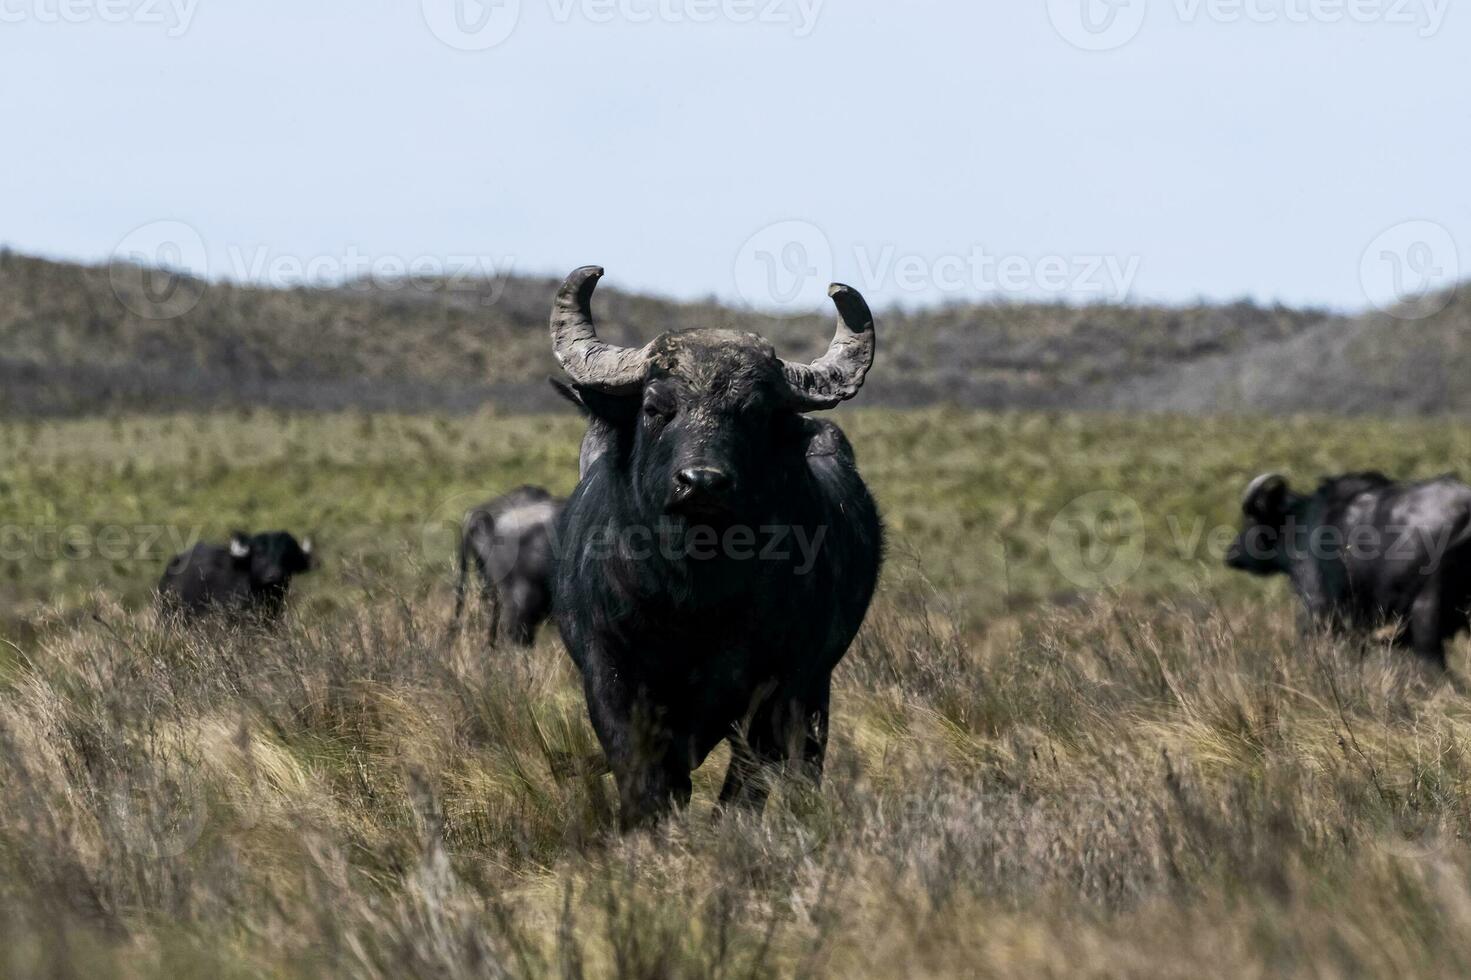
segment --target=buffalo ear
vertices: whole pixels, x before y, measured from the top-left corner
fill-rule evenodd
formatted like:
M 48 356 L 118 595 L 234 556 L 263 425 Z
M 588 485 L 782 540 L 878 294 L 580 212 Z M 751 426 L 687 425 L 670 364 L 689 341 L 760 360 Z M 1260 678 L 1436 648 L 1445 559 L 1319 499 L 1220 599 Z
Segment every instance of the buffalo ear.
M 585 417 L 588 413 L 588 409 L 578 392 L 570 385 L 554 377 L 548 377 L 548 382 L 558 394 L 569 402 Z
M 1245 515 L 1262 523 L 1277 523 L 1285 514 L 1289 489 L 1287 479 L 1278 473 L 1266 473 L 1255 478 L 1248 487 L 1243 497 L 1242 510 Z
M 240 531 L 236 531 L 232 533 L 229 545 L 229 551 L 231 556 L 236 559 L 245 559 L 251 554 L 251 546 L 248 535 Z
M 607 422 L 616 428 L 622 428 L 632 425 L 637 419 L 642 402 L 642 390 L 627 394 L 616 394 L 600 391 L 592 387 L 581 385 L 571 385 L 571 389 L 576 401 L 588 416 Z

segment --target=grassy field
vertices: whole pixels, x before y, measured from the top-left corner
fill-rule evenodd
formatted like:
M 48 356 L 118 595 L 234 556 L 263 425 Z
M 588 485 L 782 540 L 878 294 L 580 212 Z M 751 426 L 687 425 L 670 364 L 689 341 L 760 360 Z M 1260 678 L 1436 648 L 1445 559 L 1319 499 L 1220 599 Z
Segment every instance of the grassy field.
M 892 531 L 886 579 L 864 632 L 837 674 L 829 771 L 821 787 L 783 783 L 763 817 L 711 817 L 724 751 L 698 771 L 692 808 L 654 833 L 621 838 L 572 669 L 551 635 L 530 652 L 486 652 L 477 630 L 449 636 L 452 530 L 469 504 L 525 481 L 570 489 L 579 425 L 573 418 L 243 414 L 0 424 L 0 974 L 20 975 L 705 976 L 1463 976 L 1471 971 L 1471 712 L 1457 691 L 1384 649 L 1299 638 L 1286 586 L 1229 576 L 1218 562 L 1244 482 L 1267 467 L 1309 484 L 1323 473 L 1373 465 L 1402 476 L 1471 471 L 1471 425 L 1441 421 L 1225 420 L 926 411 L 843 414 Z M 216 540 L 235 527 L 313 533 L 326 566 L 298 583 L 291 622 L 280 633 L 168 635 L 155 628 L 147 596 L 168 556 L 194 535 Z

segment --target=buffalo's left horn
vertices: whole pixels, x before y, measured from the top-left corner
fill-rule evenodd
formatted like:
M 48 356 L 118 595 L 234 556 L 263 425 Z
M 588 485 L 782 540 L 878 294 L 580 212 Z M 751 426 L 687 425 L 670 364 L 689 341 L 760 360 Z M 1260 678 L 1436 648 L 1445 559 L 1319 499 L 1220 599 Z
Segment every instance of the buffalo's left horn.
M 619 392 L 637 388 L 643 381 L 647 366 L 649 347 L 629 348 L 608 344 L 598 339 L 590 307 L 591 297 L 604 270 L 597 266 L 584 266 L 574 271 L 565 279 L 556 296 L 550 322 L 553 352 L 561 367 L 576 384 L 607 392 Z
M 858 291 L 847 285 L 835 283 L 828 288 L 838 313 L 835 335 L 826 353 L 809 364 L 782 362 L 783 370 L 797 408 L 804 411 L 831 408 L 854 396 L 861 387 L 875 357 L 876 338 L 872 314 L 866 302 Z

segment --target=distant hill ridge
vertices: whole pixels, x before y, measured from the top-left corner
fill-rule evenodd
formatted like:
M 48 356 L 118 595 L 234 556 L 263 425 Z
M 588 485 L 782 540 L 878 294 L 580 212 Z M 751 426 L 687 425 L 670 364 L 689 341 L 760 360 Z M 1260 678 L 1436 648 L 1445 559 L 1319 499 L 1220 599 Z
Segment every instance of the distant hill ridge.
M 154 270 L 72 264 L 0 251 L 0 410 L 11 415 L 78 415 L 109 411 L 147 412 L 248 407 L 466 412 L 487 404 L 515 412 L 560 408 L 544 379 L 555 371 L 545 327 L 555 280 L 531 277 L 425 288 L 274 288 L 208 283 Z M 1405 323 L 1380 313 L 1357 318 L 1244 302 L 1174 307 L 1024 303 L 949 306 L 916 312 L 880 311 L 881 353 L 862 399 L 866 405 L 954 404 L 965 407 L 1169 411 L 1471 412 L 1471 394 L 1463 380 L 1471 363 L 1471 313 L 1458 296 L 1440 314 Z M 787 357 L 815 357 L 831 335 L 831 313 L 779 318 L 711 303 L 675 302 L 602 287 L 597 296 L 600 329 L 608 339 L 633 344 L 670 329 L 717 326 L 760 332 Z

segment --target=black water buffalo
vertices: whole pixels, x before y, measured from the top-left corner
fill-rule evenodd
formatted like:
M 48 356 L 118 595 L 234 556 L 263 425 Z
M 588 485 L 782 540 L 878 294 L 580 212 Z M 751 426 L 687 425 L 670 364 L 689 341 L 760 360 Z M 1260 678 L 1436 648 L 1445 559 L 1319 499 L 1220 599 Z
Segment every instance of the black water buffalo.
M 212 613 L 229 616 L 256 615 L 271 619 L 280 617 L 293 576 L 310 571 L 315 567 L 310 538 L 300 542 L 284 530 L 252 535 L 236 531 L 227 545 L 196 544 L 191 550 L 175 556 L 168 565 L 158 585 L 159 607 L 167 614 L 193 618 Z
M 753 334 L 706 328 L 665 334 L 640 349 L 623 349 L 598 341 L 589 304 L 602 269 L 586 266 L 571 274 L 558 292 L 551 321 L 554 352 L 591 420 L 583 445 L 581 478 L 559 521 L 554 616 L 582 677 L 591 720 L 619 787 L 623 826 L 641 825 L 690 798 L 691 772 L 721 740 L 730 739 L 733 755 L 719 799 L 760 808 L 768 791 L 761 769 L 796 759 L 815 779 L 820 773 L 826 748 L 831 674 L 860 627 L 874 591 L 882 556 L 882 527 L 877 508 L 857 471 L 852 449 L 839 427 L 803 414 L 833 407 L 857 393 L 875 356 L 872 314 L 858 292 L 837 284 L 829 290 L 838 312 L 837 332 L 826 354 L 811 364 L 782 362 L 765 340 Z
M 1247 524 L 1225 558 L 1229 567 L 1259 575 L 1288 575 L 1311 621 L 1334 629 L 1369 631 L 1384 626 L 1396 626 L 1395 643 L 1408 645 L 1429 663 L 1445 667 L 1444 642 L 1468 626 L 1471 585 L 1471 488 L 1449 476 L 1418 483 L 1398 483 L 1375 471 L 1325 479 L 1311 496 L 1293 492 L 1280 474 L 1264 474 L 1251 483 L 1242 502 Z
M 469 567 L 473 563 L 478 573 L 482 595 L 490 618 L 489 633 L 492 646 L 498 641 L 503 609 L 507 636 L 516 644 L 526 646 L 533 643 L 538 626 L 548 617 L 551 609 L 552 529 L 564 503 L 539 486 L 523 486 L 471 510 L 464 519 L 459 550 L 459 574 L 456 590 L 455 623 L 459 622 L 463 612 Z

